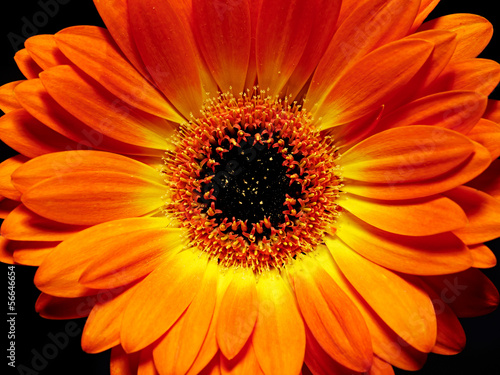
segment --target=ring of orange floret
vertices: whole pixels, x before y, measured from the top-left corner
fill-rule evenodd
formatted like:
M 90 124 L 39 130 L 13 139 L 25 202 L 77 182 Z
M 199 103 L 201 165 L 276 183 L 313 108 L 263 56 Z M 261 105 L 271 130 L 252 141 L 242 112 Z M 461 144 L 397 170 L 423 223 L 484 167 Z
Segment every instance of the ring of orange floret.
M 165 160 L 165 182 L 170 187 L 165 211 L 177 220 L 180 226 L 186 228 L 189 247 L 197 247 L 217 259 L 220 265 L 249 267 L 256 272 L 266 269 L 281 268 L 300 254 L 311 252 L 321 243 L 325 232 L 331 227 L 339 211 L 336 201 L 340 192 L 341 180 L 339 169 L 336 163 L 337 153 L 332 139 L 319 133 L 313 126 L 310 114 L 295 103 L 290 104 L 286 99 L 265 98 L 261 95 L 250 95 L 244 94 L 237 98 L 229 93 L 207 102 L 202 111 L 201 117 L 181 126 L 173 140 L 176 150 L 167 153 Z M 237 213 L 228 217 L 220 207 L 214 183 L 217 169 L 222 162 L 231 165 L 226 156 L 243 150 L 242 145 L 256 148 L 267 155 L 275 154 L 280 157 L 290 189 L 283 199 L 281 212 L 272 216 L 264 214 L 260 219 L 251 221 L 236 217 Z M 222 176 L 229 175 L 240 166 L 233 162 L 232 169 Z

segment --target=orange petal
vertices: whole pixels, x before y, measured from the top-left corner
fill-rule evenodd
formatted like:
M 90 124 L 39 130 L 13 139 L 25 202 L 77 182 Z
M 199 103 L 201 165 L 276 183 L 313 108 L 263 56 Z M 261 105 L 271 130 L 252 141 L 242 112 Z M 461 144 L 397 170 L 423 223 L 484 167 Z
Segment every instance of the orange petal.
M 394 375 L 394 370 L 392 366 L 387 362 L 375 356 L 373 360 L 373 364 L 371 368 L 368 373 L 368 375 Z
M 157 210 L 164 204 L 162 198 L 165 193 L 165 186 L 139 176 L 116 172 L 102 171 L 84 172 L 68 173 L 45 180 L 35 185 L 25 192 L 22 198 L 23 203 L 31 210 L 40 215 L 52 220 L 75 225 L 90 225 L 118 219 L 141 216 Z
M 305 338 L 304 325 L 296 304 L 295 298 L 286 282 L 277 272 L 269 271 L 260 276 L 257 285 L 257 293 L 260 309 L 252 340 L 259 363 L 265 375 L 298 374 L 302 366 L 305 350 Z
M 144 66 L 134 41 L 130 24 L 128 8 L 128 2 L 121 0 L 94 0 L 94 4 L 97 9 L 99 14 L 113 38 L 116 42 L 125 56 L 144 77 L 148 78 L 149 74 Z
M 129 302 L 131 297 L 137 288 L 138 284 L 128 287 L 121 287 L 100 292 L 94 299 L 99 302 L 92 308 L 85 325 L 82 335 L 82 349 L 88 353 L 98 353 L 120 344 L 120 331 L 122 319 L 122 314 Z M 85 299 L 90 297 L 81 297 Z
M 418 31 L 429 30 L 446 30 L 451 31 L 457 34 L 457 39 L 458 43 L 452 60 L 460 60 L 477 57 L 489 43 L 493 34 L 493 28 L 490 22 L 481 16 L 470 14 L 451 14 L 426 22 L 420 27 Z
M 322 10 L 318 12 L 315 12 L 311 32 L 304 52 L 300 60 L 294 70 L 286 86 L 287 91 L 293 95 L 297 95 L 302 89 L 316 68 L 320 60 L 323 56 L 335 32 L 337 24 L 337 18 L 339 14 L 342 1 L 336 0 L 321 0 L 317 2 L 317 8 Z
M 347 193 L 338 200 L 338 204 L 363 221 L 387 232 L 410 236 L 426 236 L 450 231 L 464 227 L 467 223 L 467 217 L 458 204 L 449 199 L 442 196 L 436 196 L 411 200 L 379 200 L 363 198 L 358 196 Z M 385 215 L 379 215 L 382 211 Z
M 13 258 L 15 262 L 20 264 L 32 266 L 39 266 L 45 259 L 55 248 L 60 242 L 49 242 L 45 241 L 41 242 L 33 241 L 10 241 L 7 246 L 13 252 Z
M 420 4 L 420 7 L 418 13 L 416 17 L 413 25 L 409 33 L 413 33 L 416 29 L 418 29 L 422 23 L 437 5 L 440 1 L 441 0 L 422 0 Z
M 76 298 L 64 298 L 56 297 L 43 293 L 41 293 L 36 302 L 35 309 L 40 316 L 47 319 L 74 319 L 86 317 L 94 305 L 95 303 L 95 299 L 93 300 L 88 296 Z
M 415 99 L 424 96 L 422 93 L 423 88 L 431 85 L 447 66 L 455 50 L 457 42 L 455 33 L 441 30 L 430 30 L 408 35 L 405 39 L 410 39 L 426 40 L 434 45 L 434 49 L 431 55 L 422 67 L 407 85 L 408 90 L 404 92 L 406 95 L 393 98 L 387 105 L 392 109 L 396 109 L 402 104 L 406 103 L 411 98 Z
M 339 241 L 334 241 L 328 237 L 325 241 L 333 257 L 348 280 L 385 323 L 417 349 L 424 352 L 430 352 L 435 343 L 436 337 L 436 319 L 430 298 L 424 291 L 392 272 L 364 258 Z
M 95 294 L 95 290 L 83 286 L 78 283 L 79 278 L 84 270 L 93 260 L 95 255 L 103 251 L 103 246 L 113 244 L 113 240 L 109 238 L 116 238 L 129 232 L 138 231 L 154 227 L 161 227 L 166 225 L 164 218 L 134 218 L 128 219 L 113 221 L 91 227 L 78 233 L 61 243 L 44 261 L 38 270 L 35 276 L 35 283 L 39 289 L 51 295 L 63 297 L 77 297 L 90 294 Z M 82 252 L 82 247 L 86 249 Z
M 306 48 L 314 19 L 314 9 L 317 1 L 305 0 L 297 0 L 292 2 L 285 0 L 262 0 L 261 10 L 258 20 L 256 35 L 256 55 L 258 82 L 261 89 L 266 91 L 266 95 L 274 96 L 280 93 L 300 60 Z M 281 17 L 276 17 L 277 13 Z
M 306 338 L 306 345 L 305 358 L 304 360 L 313 375 L 328 375 L 332 374 L 339 375 L 359 375 L 362 373 L 355 372 L 351 369 L 346 368 L 331 358 L 329 354 L 323 349 L 314 336 L 307 325 L 305 326 Z M 303 368 L 303 374 L 305 373 Z
M 491 164 L 491 159 L 489 151 L 477 142 L 472 142 L 474 151 L 464 162 L 452 170 L 439 176 L 425 180 L 407 183 L 394 183 L 389 180 L 385 183 L 381 182 L 377 183 L 366 183 L 345 179 L 342 189 L 348 192 L 365 197 L 379 199 L 389 199 L 394 200 L 419 198 L 434 195 L 452 189 L 465 183 L 473 179 L 486 169 Z M 404 168 L 398 172 L 403 176 L 412 173 L 412 166 L 411 162 L 413 158 L 403 161 L 408 164 L 408 168 Z M 427 128 L 434 129 L 438 134 L 445 130 L 442 128 Z M 388 173 L 401 178 L 395 170 Z
M 224 355 L 220 355 L 220 359 L 221 374 L 224 375 L 242 375 L 240 374 L 264 375 L 264 373 L 260 367 L 255 352 L 253 345 L 251 340 L 248 340 L 242 350 L 238 354 L 238 355 L 231 360 L 227 359 Z
M 191 112 L 198 117 L 206 92 L 212 96 L 216 95 L 217 89 L 209 80 L 205 79 L 206 72 L 187 18 L 176 8 L 184 6 L 183 2 L 176 4 L 173 0 L 159 2 L 152 0 L 129 0 L 128 5 L 129 17 L 136 45 L 149 72 L 158 86 L 172 104 L 188 119 Z
M 467 135 L 471 139 L 479 143 L 489 150 L 491 155 L 492 160 L 497 159 L 500 155 L 500 125 L 492 121 L 481 119 L 476 125 Z
M 385 107 L 383 106 L 374 111 L 353 121 L 341 125 L 329 127 L 329 124 L 320 124 L 320 129 L 328 131 L 328 135 L 332 136 L 336 141 L 336 147 L 342 147 L 342 152 L 345 147 L 349 147 L 361 141 L 369 136 L 372 132 L 376 130 L 384 112 Z
M 186 374 L 193 363 L 202 346 L 212 320 L 216 301 L 216 297 L 217 281 L 219 272 L 217 262 L 210 261 L 204 275 L 201 286 L 188 309 L 176 322 L 158 344 L 153 351 L 154 360 L 160 374 Z
M 460 90 L 464 90 L 475 91 L 486 96 L 490 95 L 500 80 L 500 64 L 492 60 L 482 59 L 467 59 L 450 63 L 447 67 L 441 74 L 429 87 L 424 90 L 425 95 L 438 92 Z
M 411 371 L 415 371 L 421 368 L 425 362 L 427 355 L 417 350 L 407 343 L 409 341 L 404 339 L 392 330 L 377 314 L 367 303 L 347 280 L 338 267 L 329 251 L 323 245 L 318 248 L 318 260 L 328 273 L 349 297 L 354 303 L 363 316 L 371 335 L 374 353 L 379 357 L 397 367 Z M 419 319 L 414 316 L 416 322 Z M 405 337 L 408 334 L 403 333 Z
M 336 82 L 348 68 L 357 62 L 367 54 L 380 46 L 399 39 L 406 35 L 412 23 L 418 8 L 419 2 L 414 0 L 403 2 L 399 0 L 367 0 L 352 2 L 346 17 L 340 24 L 317 67 L 312 79 L 311 85 L 307 94 L 307 98 L 311 105 L 321 104 Z M 346 12 L 345 1 L 342 1 L 342 14 Z
M 433 276 L 425 277 L 424 279 L 445 303 L 449 304 L 458 317 L 474 317 L 484 315 L 493 311 L 497 308 L 500 301 L 499 293 L 494 284 L 478 269 L 472 268 L 463 272 L 449 275 Z
M 295 292 L 300 310 L 308 327 L 322 348 L 336 361 L 346 367 L 359 372 L 367 371 L 372 366 L 372 349 L 370 335 L 362 316 L 347 296 L 328 275 L 321 266 L 311 259 L 305 258 L 302 265 L 297 265 L 297 271 L 292 273 Z
M 500 122 L 500 102 L 499 100 L 489 99 L 487 108 L 483 116 L 483 117 L 487 119 L 495 122 L 498 123 Z M 1 91 L 1 86 L 0 89 Z
M 65 29 L 56 34 L 57 44 L 61 50 L 73 63 L 115 95 L 120 99 L 134 107 L 154 115 L 177 122 L 186 122 L 172 107 L 150 82 L 145 78 L 124 58 L 107 30 L 102 28 L 91 26 L 77 26 Z
M 20 80 L 19 81 L 15 81 L 7 83 L 1 86 L 0 87 L 0 109 L 5 113 L 7 113 L 17 109 L 21 108 L 21 106 L 14 94 L 14 89 L 21 83 L 26 81 Z
M 13 257 L 13 250 L 12 250 L 8 247 L 8 243 L 12 242 L 0 236 L 0 262 L 8 264 L 15 264 Z
M 28 52 L 35 62 L 44 70 L 45 70 L 58 65 L 68 65 L 72 63 L 63 55 L 56 44 L 56 42 L 53 35 L 36 35 L 26 40 L 25 45 Z
M 243 92 L 249 62 L 251 42 L 251 22 L 250 5 L 248 1 L 244 1 L 234 4 L 230 3 L 226 4 L 197 0 L 193 0 L 193 18 L 194 30 L 199 47 L 208 66 L 221 91 L 227 92 L 232 90 L 236 93 Z
M 110 367 L 110 375 L 137 375 L 137 371 L 139 359 L 140 352 L 138 353 L 127 354 L 119 344 L 111 350 Z
M 464 186 L 460 186 L 444 194 L 460 205 L 467 215 L 469 222 L 464 228 L 455 230 L 454 233 L 462 239 L 467 244 L 476 244 L 488 241 L 496 238 L 500 236 L 500 202 L 487 194 L 472 188 Z
M 489 167 L 481 174 L 476 178 L 468 183 L 467 185 L 484 192 L 492 196 L 497 199 L 500 199 L 500 160 L 497 159 L 493 161 Z
M 244 87 L 250 88 L 256 85 L 257 74 L 256 67 L 256 53 L 255 49 L 256 39 L 256 32 L 259 15 L 262 4 L 262 0 L 248 0 L 250 4 L 251 28 L 251 37 L 250 58 L 247 71 L 245 85 Z
M 101 149 L 118 153 L 129 154 L 161 155 L 162 151 L 138 147 L 115 140 L 88 126 L 61 107 L 47 92 L 40 79 L 35 79 L 26 81 L 16 87 L 15 91 L 17 98 L 22 105 L 32 116 L 51 129 L 60 134 L 78 143 L 76 149 Z M 72 150 L 69 146 L 64 150 Z
M 8 159 L 7 159 L 0 163 L 0 194 L 5 197 L 12 200 L 19 201 L 21 197 L 21 194 L 12 183 L 11 178 L 12 174 L 27 161 L 30 160 L 22 155 L 17 155 Z
M 1 226 L 1 234 L 6 238 L 19 241 L 61 241 L 85 229 L 85 227 L 63 224 L 49 220 L 38 215 L 29 210 L 22 204 L 21 204 L 10 213 Z
M 473 267 L 478 268 L 491 268 L 496 266 L 497 262 L 496 258 L 493 252 L 486 246 L 482 244 L 477 245 L 468 246 L 470 251 L 473 259 Z
M 216 302 L 215 307 L 208 330 L 198 354 L 186 375 L 197 375 L 206 367 L 211 367 L 210 363 L 215 361 L 218 366 L 219 360 L 217 353 L 219 349 L 216 337 L 216 333 L 218 318 L 223 297 L 233 277 L 233 272 L 219 272 L 217 284 Z
M 169 148 L 166 138 L 172 134 L 173 128 L 168 122 L 155 116 L 150 115 L 131 106 L 122 101 L 105 89 L 98 83 L 74 67 L 66 66 L 60 66 L 44 72 L 40 75 L 43 84 L 51 96 L 67 111 L 94 129 L 117 140 L 139 146 L 165 150 Z
M 121 343 L 128 353 L 142 349 L 157 339 L 170 328 L 190 304 L 200 288 L 205 270 L 207 266 L 206 260 L 201 259 L 189 249 L 169 258 L 142 281 L 131 299 L 129 304 L 124 312 L 121 334 Z
M 318 109 L 315 116 L 320 117 L 323 123 L 341 124 L 354 120 L 379 108 L 399 93 L 423 65 L 431 54 L 434 46 L 427 41 L 419 40 L 400 40 L 386 45 L 374 51 L 352 65 L 338 80 L 334 85 L 323 103 Z M 396 54 L 399 59 L 393 59 Z
M 77 149 L 81 146 L 75 142 L 53 131 L 34 118 L 25 109 L 19 109 L 8 113 L 0 118 L 0 137 L 6 144 L 22 154 L 31 158 L 48 153 L 60 151 L 68 149 Z
M 221 367 L 220 362 L 219 355 L 216 355 L 206 367 L 198 374 L 196 375 L 221 375 Z
M 18 201 L 16 201 L 5 198 L 4 198 L 0 200 L 0 219 L 4 219 L 21 203 Z
M 78 282 L 90 288 L 101 289 L 107 289 L 125 285 L 147 275 L 153 271 L 169 257 L 183 249 L 182 232 L 179 228 L 165 228 L 166 223 L 164 218 L 152 218 L 151 224 L 133 229 L 127 226 L 115 228 L 115 233 L 106 238 L 106 251 L 95 253 L 91 261 L 85 268 Z M 90 253 L 94 250 L 83 245 L 82 250 Z M 128 251 L 122 251 L 125 247 Z
M 59 176 L 68 173 L 80 172 L 103 171 L 125 173 L 144 178 L 158 183 L 162 183 L 163 179 L 162 175 L 158 171 L 151 167 L 128 157 L 112 153 L 88 150 L 82 151 L 69 151 L 46 154 L 31 160 L 16 170 L 12 177 L 14 186 L 23 193 L 36 184 L 46 179 Z
M 219 316 L 217 322 L 217 340 L 220 350 L 228 360 L 232 360 L 242 349 L 253 331 L 257 318 L 259 306 L 257 299 L 256 283 L 253 271 L 247 268 L 240 271 L 236 271 L 223 298 L 221 303 Z
M 40 73 L 44 70 L 35 62 L 26 49 L 22 49 L 15 53 L 14 59 L 19 69 L 23 74 L 26 78 L 30 79 L 37 78 Z
M 383 117 L 377 127 L 383 129 L 413 125 L 430 125 L 444 127 L 465 134 L 469 132 L 481 118 L 485 110 L 487 103 L 487 97 L 472 91 L 451 91 L 430 95 L 413 101 L 401 107 L 388 115 Z
M 374 135 L 355 145 L 343 154 L 340 160 L 343 169 L 342 174 L 344 178 L 370 182 L 393 184 L 407 182 L 412 182 L 430 179 L 443 174 L 458 166 L 468 158 L 474 152 L 474 145 L 466 136 L 447 129 L 427 126 L 412 126 L 390 129 Z
M 435 293 L 433 289 L 425 285 L 424 286 L 426 291 L 432 300 L 437 320 L 437 335 L 436 344 L 432 351 L 437 354 L 450 355 L 458 354 L 460 352 L 464 349 L 466 341 L 465 333 L 458 319 L 449 306 Z
M 152 354 L 152 350 L 151 348 L 147 348 L 143 350 L 141 350 L 140 355 L 139 363 L 137 371 L 137 375 L 157 375 L 159 374 L 156 368 Z
M 340 239 L 352 249 L 368 259 L 382 266 L 397 271 L 412 274 L 423 275 L 457 272 L 469 268 L 472 264 L 472 258 L 466 246 L 454 235 L 450 233 L 445 233 L 429 236 L 423 236 L 411 237 L 385 232 L 358 220 L 345 213 L 339 220 L 337 225 L 338 229 L 336 233 Z

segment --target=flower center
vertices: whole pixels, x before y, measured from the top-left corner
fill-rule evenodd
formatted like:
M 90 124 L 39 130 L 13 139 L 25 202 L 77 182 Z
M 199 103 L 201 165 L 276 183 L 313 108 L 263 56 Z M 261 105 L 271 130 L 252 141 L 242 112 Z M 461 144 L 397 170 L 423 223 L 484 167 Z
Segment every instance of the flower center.
M 325 231 L 329 230 L 339 210 L 335 202 L 340 190 L 340 174 L 335 162 L 337 155 L 332 139 L 321 135 L 312 125 L 310 114 L 295 103 L 291 105 L 287 100 L 264 98 L 260 95 L 235 97 L 227 94 L 207 103 L 202 110 L 202 117 L 182 126 L 174 138 L 176 149 L 166 155 L 166 182 L 170 189 L 165 210 L 179 221 L 179 225 L 187 229 L 189 245 L 207 252 L 222 265 L 250 267 L 256 272 L 273 268 L 281 268 L 298 255 L 313 251 L 322 240 Z

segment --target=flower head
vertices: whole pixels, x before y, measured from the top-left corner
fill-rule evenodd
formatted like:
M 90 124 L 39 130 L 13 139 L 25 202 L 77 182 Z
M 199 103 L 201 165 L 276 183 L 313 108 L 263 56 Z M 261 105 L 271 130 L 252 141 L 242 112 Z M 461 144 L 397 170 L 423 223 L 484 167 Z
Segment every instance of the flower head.
M 478 15 L 451 15 L 422 23 L 438 1 L 424 0 L 307 1 L 257 0 L 208 1 L 94 0 L 107 28 L 77 26 L 29 39 L 15 58 L 26 78 L 0 87 L 0 106 L 6 113 L 0 120 L 0 138 L 20 154 L 0 164 L 0 193 L 11 206 L 1 227 L 2 261 L 39 267 L 34 282 L 42 292 L 35 308 L 43 316 L 56 319 L 89 316 L 82 337 L 82 349 L 93 354 L 112 348 L 111 373 L 204 374 L 393 374 L 392 365 L 407 370 L 419 370 L 429 353 L 452 354 L 462 351 L 466 339 L 457 317 L 476 316 L 496 309 L 500 294 L 479 269 L 495 266 L 495 256 L 483 243 L 500 236 L 498 173 L 500 105 L 487 97 L 500 81 L 500 64 L 476 58 L 491 38 L 492 26 Z

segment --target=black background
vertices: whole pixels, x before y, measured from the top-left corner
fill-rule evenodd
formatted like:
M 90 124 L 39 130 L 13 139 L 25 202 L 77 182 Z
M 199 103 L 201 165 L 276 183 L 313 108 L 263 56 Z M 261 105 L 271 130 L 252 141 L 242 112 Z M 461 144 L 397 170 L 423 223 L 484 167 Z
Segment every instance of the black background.
M 457 356 L 444 356 L 430 355 L 427 363 L 422 370 L 412 373 L 418 375 L 464 375 L 473 374 L 500 375 L 500 310 L 483 317 L 461 320 L 467 335 L 467 345 L 465 350 Z M 16 364 L 22 364 L 33 369 L 32 361 L 34 353 L 43 351 L 51 341 L 48 335 L 63 332 L 67 326 L 68 321 L 51 321 L 40 318 L 34 311 L 34 306 L 38 293 L 32 282 L 35 269 L 31 267 L 16 266 L 16 300 L 18 314 L 16 318 Z M 14 63 L 13 56 L 17 49 L 9 42 L 8 34 L 13 33 L 22 36 L 25 19 L 31 20 L 42 8 L 38 1 L 5 1 L 0 7 L 0 85 L 15 80 L 24 79 Z M 67 346 L 59 350 L 55 358 L 49 360 L 41 371 L 24 372 L 31 375 L 76 374 L 86 374 L 105 375 L 109 374 L 109 352 L 93 355 L 85 354 L 80 347 L 80 336 L 70 338 Z M 65 27 L 76 25 L 103 25 L 91 0 L 61 0 L 57 11 L 44 22 L 43 18 L 39 18 L 36 34 L 49 34 L 54 33 Z M 484 16 L 500 30 L 500 15 L 496 8 L 496 1 L 486 0 L 442 0 L 430 18 L 452 13 L 472 13 Z M 500 61 L 500 31 L 499 31 L 481 56 Z M 0 362 L 0 374 L 20 374 L 7 366 L 6 350 L 2 350 Z M 7 265 L 2 265 L 0 273 L 3 286 L 2 301 L 7 301 Z M 484 271 L 496 285 L 500 287 L 500 266 L 493 269 Z M 17 154 L 0 142 L 0 161 Z M 3 348 L 7 341 L 7 326 L 4 321 L 0 335 Z M 500 100 L 500 94 L 497 89 L 491 97 Z M 498 241 L 489 245 L 495 250 L 500 248 Z M 75 320 L 81 330 L 85 319 Z M 2 311 L 7 311 L 7 303 L 2 302 Z M 396 374 L 411 374 L 408 372 L 396 370 Z M 43 4 L 54 0 L 41 0 Z

